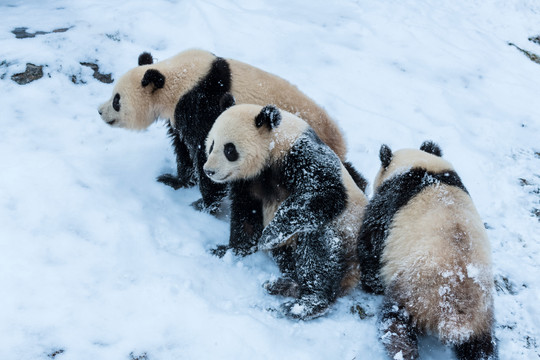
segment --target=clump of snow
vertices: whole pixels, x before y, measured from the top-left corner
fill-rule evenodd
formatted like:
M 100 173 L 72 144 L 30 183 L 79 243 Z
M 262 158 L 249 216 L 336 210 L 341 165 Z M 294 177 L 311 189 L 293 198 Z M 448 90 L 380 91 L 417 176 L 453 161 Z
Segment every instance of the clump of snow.
M 312 321 L 294 322 L 275 315 L 283 300 L 267 294 L 261 285 L 268 279 L 280 275 L 276 265 L 263 252 L 241 259 L 228 253 L 223 260 L 210 255 L 209 250 L 228 241 L 228 222 L 195 211 L 189 205 L 200 197 L 198 189 L 173 190 L 155 181 L 157 175 L 175 170 L 175 159 L 162 122 L 142 133 L 108 127 L 99 117 L 96 107 L 110 96 L 112 85 L 94 79 L 92 69 L 80 63 L 92 63 L 115 80 L 137 64 L 138 54 L 149 50 L 158 62 L 192 46 L 209 50 L 220 56 L 238 59 L 284 77 L 323 106 L 339 124 L 349 143 L 349 160 L 371 181 L 379 168 L 378 150 L 383 142 L 396 149 L 415 147 L 428 138 L 439 144 L 468 189 L 486 225 L 492 248 L 496 283 L 495 306 L 496 330 L 501 358 L 538 358 L 540 351 L 539 265 L 540 251 L 540 223 L 534 209 L 540 209 L 538 192 L 540 160 L 540 109 L 538 105 L 540 67 L 507 42 L 540 55 L 540 46 L 527 39 L 540 33 L 540 4 L 535 0 L 439 1 L 349 1 L 325 2 L 224 0 L 218 2 L 130 1 L 31 1 L 9 0 L 0 4 L 0 92 L 0 161 L 3 170 L 0 179 L 0 329 L 0 359 L 125 359 L 143 354 L 149 359 L 200 358 L 385 359 L 385 352 L 378 341 L 375 317 L 362 320 L 348 311 L 358 301 L 375 312 L 381 299 L 358 290 L 339 300 L 327 315 Z M 422 359 L 455 359 L 451 350 L 428 337 L 419 339 Z M 43 78 L 19 86 L 10 77 L 25 71 L 27 63 L 43 66 Z M 17 39 L 11 30 L 26 26 L 29 33 L 47 32 L 34 38 Z

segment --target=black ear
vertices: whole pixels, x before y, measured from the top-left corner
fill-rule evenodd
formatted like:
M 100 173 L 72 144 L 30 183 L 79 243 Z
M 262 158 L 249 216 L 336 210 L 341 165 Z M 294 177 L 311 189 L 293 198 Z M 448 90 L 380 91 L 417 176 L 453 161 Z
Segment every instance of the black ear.
M 263 107 L 261 111 L 255 119 L 255 124 L 258 129 L 265 124 L 268 128 L 270 130 L 280 125 L 281 119 L 281 115 L 279 110 L 273 105 L 268 105 Z
M 393 155 L 391 150 L 388 146 L 383 144 L 380 149 L 379 156 L 381 162 L 382 168 L 386 168 L 390 165 L 392 158 Z
M 219 103 L 220 107 L 220 109 L 222 112 L 235 105 L 235 99 L 233 95 L 231 93 L 227 92 L 221 98 Z
M 420 150 L 437 156 L 440 157 L 442 156 L 442 151 L 438 145 L 432 141 L 424 141 L 420 147 Z
M 141 82 L 141 85 L 144 87 L 148 86 L 151 82 L 154 86 L 153 92 L 154 91 L 164 87 L 165 81 L 165 76 L 162 74 L 157 70 L 153 69 L 149 69 L 145 73 Z
M 144 52 L 140 54 L 138 60 L 138 64 L 139 66 L 144 65 L 153 64 L 153 58 L 151 54 L 147 52 Z

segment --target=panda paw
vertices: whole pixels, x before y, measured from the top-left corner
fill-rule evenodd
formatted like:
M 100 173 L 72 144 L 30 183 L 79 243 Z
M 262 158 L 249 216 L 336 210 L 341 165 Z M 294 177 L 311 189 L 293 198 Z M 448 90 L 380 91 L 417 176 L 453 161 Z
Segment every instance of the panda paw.
M 215 203 L 209 206 L 204 205 L 204 200 L 201 198 L 191 203 L 191 206 L 196 210 L 202 212 L 208 213 L 212 215 L 216 215 L 219 213 L 220 209 L 220 205 L 219 203 Z
M 210 250 L 211 254 L 218 257 L 219 258 L 223 258 L 223 257 L 230 248 L 228 245 L 219 245 L 215 248 Z
M 322 316 L 327 313 L 329 309 L 329 302 L 315 295 L 308 295 L 302 297 L 298 300 L 287 302 L 281 305 L 281 312 L 287 317 L 294 320 L 310 320 Z
M 191 178 L 183 179 L 177 176 L 170 174 L 164 174 L 157 177 L 157 181 L 169 186 L 176 190 L 180 189 L 181 188 L 189 188 L 194 187 L 195 183 Z
M 298 298 L 300 295 L 300 289 L 298 283 L 291 278 L 281 277 L 274 281 L 267 281 L 263 284 L 263 288 L 271 295 L 279 295 L 289 297 Z

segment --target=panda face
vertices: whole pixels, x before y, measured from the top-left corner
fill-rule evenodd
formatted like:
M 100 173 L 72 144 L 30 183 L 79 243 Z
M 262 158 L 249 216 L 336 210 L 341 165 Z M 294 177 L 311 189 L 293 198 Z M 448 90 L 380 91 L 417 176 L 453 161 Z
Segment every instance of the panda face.
M 134 74 L 134 71 L 130 71 L 119 80 L 113 91 L 111 98 L 100 106 L 98 110 L 103 120 L 110 126 L 117 127 L 135 129 L 143 129 L 149 126 L 154 120 L 151 113 L 151 108 L 147 92 L 149 91 L 141 87 L 141 75 Z
M 230 108 L 221 114 L 214 124 L 206 140 L 206 146 L 207 160 L 204 166 L 204 170 L 207 176 L 215 182 L 221 183 L 243 179 L 249 179 L 258 175 L 264 168 L 270 159 L 272 136 L 271 130 L 266 127 L 257 127 L 255 120 L 262 107 L 254 105 L 238 105 Z
M 164 78 L 160 81 L 157 71 L 149 72 L 148 66 L 141 66 L 131 70 L 119 79 L 113 91 L 111 98 L 99 107 L 98 111 L 104 121 L 110 126 L 140 130 L 148 127 L 157 117 L 156 101 L 158 95 L 155 90 L 160 86 L 163 87 Z M 154 81 L 159 83 L 155 86 Z
M 375 191 L 379 188 L 384 181 L 392 177 L 406 172 L 414 168 L 421 168 L 436 173 L 444 171 L 450 171 L 454 169 L 451 164 L 438 155 L 425 150 L 409 149 L 403 149 L 393 152 L 385 145 L 383 145 L 380 150 L 381 167 L 374 182 L 374 187 Z M 440 154 L 440 149 L 438 149 L 438 154 Z

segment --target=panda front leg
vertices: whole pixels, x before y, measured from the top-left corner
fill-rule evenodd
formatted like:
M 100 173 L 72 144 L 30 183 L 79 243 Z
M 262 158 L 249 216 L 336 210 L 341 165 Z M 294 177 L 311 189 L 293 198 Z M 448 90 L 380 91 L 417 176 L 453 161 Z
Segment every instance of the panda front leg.
M 181 140 L 177 130 L 174 129 L 170 123 L 168 125 L 168 135 L 172 140 L 172 144 L 176 156 L 177 170 L 177 175 L 169 174 L 163 174 L 157 177 L 157 181 L 169 186 L 177 190 L 180 188 L 188 188 L 192 187 L 197 183 L 194 168 L 193 162 L 186 144 Z
M 262 202 L 251 195 L 250 186 L 250 182 L 239 181 L 230 184 L 229 194 L 231 202 L 230 229 L 229 244 L 225 245 L 219 245 L 216 249 L 212 250 L 213 254 L 219 257 L 223 257 L 228 250 L 232 249 L 235 255 L 245 256 L 257 251 L 257 242 L 263 231 L 263 225 Z
M 345 270 L 342 243 L 331 229 L 327 229 L 298 234 L 297 244 L 294 254 L 296 262 L 296 276 L 300 289 L 299 299 L 282 304 L 282 311 L 288 317 L 294 319 L 309 320 L 324 315 L 332 303 L 336 300 L 341 280 Z
M 195 164 L 199 181 L 199 187 L 202 197 L 202 198 L 192 203 L 192 206 L 199 211 L 209 212 L 211 214 L 216 214 L 223 200 L 227 194 L 227 184 L 215 183 L 206 176 L 203 167 L 206 161 L 206 156 L 204 150 L 199 150 L 197 153 L 197 157 Z M 205 148 L 201 146 L 201 149 Z
M 496 360 L 499 358 L 498 353 L 496 340 L 492 333 L 491 329 L 484 333 L 475 335 L 465 342 L 454 346 L 454 349 L 459 360 Z
M 381 341 L 385 348 L 387 353 L 391 359 L 398 359 L 410 360 L 419 358 L 417 338 L 417 330 L 413 325 L 409 315 L 407 312 L 392 295 L 391 290 L 386 293 L 382 306 L 379 318 L 379 336 Z
M 293 245 L 285 245 L 271 251 L 272 256 L 278 265 L 280 270 L 283 275 L 277 279 L 272 281 L 268 281 L 263 284 L 263 287 L 272 295 L 279 295 L 288 297 L 299 298 L 300 296 L 300 287 L 296 275 L 296 266 L 294 253 L 295 249 Z

